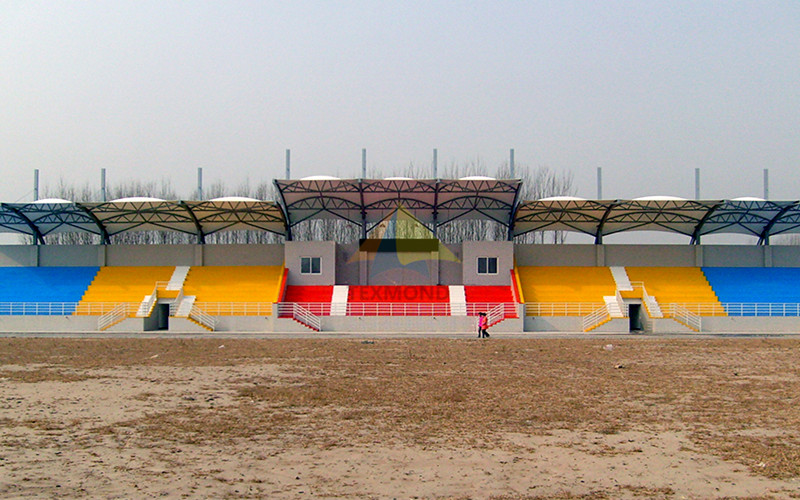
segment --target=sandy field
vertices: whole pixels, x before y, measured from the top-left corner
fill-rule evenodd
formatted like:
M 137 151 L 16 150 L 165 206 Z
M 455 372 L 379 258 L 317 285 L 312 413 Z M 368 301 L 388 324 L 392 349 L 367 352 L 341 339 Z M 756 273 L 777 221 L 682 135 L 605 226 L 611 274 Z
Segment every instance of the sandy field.
M 494 498 L 498 499 L 715 498 L 800 498 L 800 340 L 775 338 L 625 338 L 449 339 L 0 339 L 0 498 Z

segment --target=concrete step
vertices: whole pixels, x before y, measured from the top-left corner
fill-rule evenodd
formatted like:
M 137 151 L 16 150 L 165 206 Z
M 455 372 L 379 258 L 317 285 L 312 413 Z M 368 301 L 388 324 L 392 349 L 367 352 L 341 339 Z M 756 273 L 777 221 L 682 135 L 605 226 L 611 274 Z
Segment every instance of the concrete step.
M 616 284 L 617 289 L 621 291 L 632 291 L 633 289 L 625 268 L 621 266 L 612 266 L 610 268 L 611 272 Z
M 331 302 L 331 316 L 345 316 L 347 311 L 348 298 L 349 294 L 349 286 L 345 285 L 334 285 Z
M 467 313 L 465 289 L 463 285 L 449 285 L 450 308 L 451 316 L 466 316 Z
M 175 317 L 188 318 L 191 312 L 194 303 L 196 299 L 196 296 L 184 296 L 180 303 L 179 303 L 175 313 Z
M 190 269 L 190 266 L 176 266 L 168 284 L 167 283 L 166 289 L 172 291 L 176 291 L 181 290 L 184 284 L 187 275 Z

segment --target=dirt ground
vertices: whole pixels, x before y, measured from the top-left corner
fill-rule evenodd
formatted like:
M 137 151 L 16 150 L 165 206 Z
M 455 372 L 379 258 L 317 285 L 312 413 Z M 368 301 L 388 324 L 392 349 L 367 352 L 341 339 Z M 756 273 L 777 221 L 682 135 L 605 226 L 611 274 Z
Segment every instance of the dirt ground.
M 484 498 L 513 499 L 558 498 L 800 498 L 800 340 L 775 338 L 679 339 L 654 338 L 490 339 L 37 339 L 0 339 L 0 498 L 52 497 L 91 498 Z

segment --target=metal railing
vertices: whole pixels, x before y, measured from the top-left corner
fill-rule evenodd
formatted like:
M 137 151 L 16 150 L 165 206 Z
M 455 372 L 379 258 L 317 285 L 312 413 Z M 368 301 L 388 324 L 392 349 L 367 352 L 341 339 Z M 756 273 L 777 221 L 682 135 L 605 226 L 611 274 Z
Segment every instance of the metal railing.
M 672 318 L 680 323 L 697 332 L 700 332 L 702 328 L 702 320 L 700 316 L 682 306 L 673 304 L 672 311 Z
M 594 312 L 601 307 L 605 307 L 604 302 L 530 302 L 525 304 L 525 316 L 586 316 Z
M 212 331 L 215 329 L 216 323 L 216 318 L 210 315 L 206 312 L 195 305 L 194 304 L 189 314 L 189 318 L 191 319 Z
M 489 309 L 487 316 L 487 326 L 490 327 L 502 321 L 507 318 L 506 312 L 506 308 L 504 303 L 499 303 Z
M 79 302 L 2 302 L 0 305 L 0 315 L 38 316 L 68 316 L 74 314 L 78 306 Z
M 178 294 L 173 302 L 170 303 L 170 316 L 174 317 L 176 314 L 181 303 L 185 297 L 183 287 L 178 290 Z
M 466 314 L 469 316 L 477 316 L 479 312 L 487 312 L 499 307 L 499 309 L 503 315 L 503 319 L 510 318 L 516 318 L 518 315 L 517 307 L 516 303 L 510 302 L 471 302 L 466 304 Z
M 683 307 L 700 316 L 752 316 L 791 317 L 800 316 L 800 303 L 685 303 L 672 303 L 667 306 L 668 311 L 675 307 Z
M 131 302 L 123 302 L 117 304 L 114 308 L 102 315 L 98 319 L 98 329 L 102 331 L 114 325 L 135 314 L 141 303 Z
M 642 302 L 649 317 L 654 318 L 660 318 L 664 317 L 664 312 L 654 296 L 649 295 L 643 282 L 639 281 L 631 282 L 633 290 L 641 289 L 642 295 Z
M 728 316 L 762 316 L 785 317 L 800 316 L 800 304 L 794 303 L 726 303 L 722 305 Z
M 449 303 L 403 303 L 378 302 L 374 303 L 346 303 L 345 315 L 352 316 L 451 316 L 451 309 Z M 330 315 L 331 303 L 301 303 L 295 303 L 315 315 Z M 286 310 L 279 309 L 279 315 L 287 315 Z
M 583 332 L 587 332 L 595 328 L 609 319 L 608 307 L 604 304 L 588 315 L 583 318 L 582 323 Z
M 158 300 L 158 291 L 161 290 L 167 291 L 168 281 L 156 281 L 153 290 L 150 295 L 144 297 L 140 304 L 140 306 L 137 310 L 136 315 L 138 317 L 149 317 Z
M 200 309 L 211 316 L 268 316 L 272 315 L 272 303 L 268 302 L 195 302 L 194 306 Z
M 309 310 L 298 303 L 278 303 L 277 308 L 279 317 L 290 317 L 302 324 L 316 331 L 321 331 L 321 322 L 320 318 Z

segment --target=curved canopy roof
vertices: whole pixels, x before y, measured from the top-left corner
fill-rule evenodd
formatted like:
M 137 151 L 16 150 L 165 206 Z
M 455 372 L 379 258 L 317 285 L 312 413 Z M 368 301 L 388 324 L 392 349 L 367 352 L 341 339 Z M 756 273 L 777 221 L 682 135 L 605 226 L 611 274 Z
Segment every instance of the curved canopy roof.
M 97 234 L 106 242 L 114 235 L 128 231 L 161 230 L 175 231 L 196 235 L 201 243 L 207 235 L 226 230 L 254 229 L 284 234 L 285 222 L 281 208 L 274 202 L 253 200 L 229 199 L 206 201 L 166 201 L 151 199 L 124 199 L 107 202 L 76 203 L 59 200 L 46 200 L 42 202 L 15 204 L 6 203 L 0 204 L 0 232 L 15 232 L 33 236 L 37 242 L 43 242 L 43 237 L 52 233 L 76 231 Z
M 78 203 L 60 199 L 49 199 L 26 203 L 0 203 L 0 232 L 31 235 L 37 243 L 43 243 L 45 235 L 73 231 L 97 234 L 107 243 L 113 235 L 129 231 L 166 230 L 193 234 L 202 244 L 206 236 L 222 231 L 247 229 L 271 232 L 291 238 L 291 228 L 304 220 L 332 218 L 344 219 L 360 226 L 365 234 L 400 208 L 433 229 L 456 220 L 469 219 L 493 220 L 507 227 L 512 237 L 535 231 L 571 231 L 593 236 L 598 244 L 606 236 L 628 231 L 646 230 L 679 233 L 697 243 L 703 235 L 729 233 L 751 235 L 764 244 L 773 235 L 800 232 L 800 201 L 769 201 L 756 198 L 740 198 L 728 200 L 693 200 L 664 196 L 622 200 L 590 200 L 572 197 L 558 197 L 518 202 L 521 181 L 478 177 L 459 179 L 342 179 L 320 176 L 297 180 L 274 180 L 280 195 L 280 203 L 240 197 L 229 197 L 203 201 L 172 201 L 147 198 L 130 198 L 104 202 Z
M 423 223 L 432 227 L 440 226 L 458 219 L 490 219 L 509 227 L 521 180 L 499 180 L 486 177 L 478 177 L 459 179 L 415 179 L 399 178 L 377 179 L 340 179 L 321 176 L 296 180 L 275 180 L 287 215 L 287 224 L 289 228 L 305 220 L 313 218 L 340 218 L 362 226 L 365 231 L 401 208 Z
M 689 236 L 692 242 L 698 242 L 700 236 L 718 233 L 744 234 L 759 237 L 759 243 L 764 243 L 769 236 L 783 233 L 800 232 L 800 201 L 769 201 L 754 199 L 716 200 L 689 200 L 667 197 L 630 200 L 600 200 L 554 199 L 522 202 L 517 208 L 514 220 L 513 235 L 517 236 L 531 231 L 554 230 L 572 231 L 592 235 L 599 244 L 603 237 L 625 231 L 648 230 L 672 232 Z

